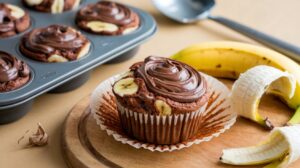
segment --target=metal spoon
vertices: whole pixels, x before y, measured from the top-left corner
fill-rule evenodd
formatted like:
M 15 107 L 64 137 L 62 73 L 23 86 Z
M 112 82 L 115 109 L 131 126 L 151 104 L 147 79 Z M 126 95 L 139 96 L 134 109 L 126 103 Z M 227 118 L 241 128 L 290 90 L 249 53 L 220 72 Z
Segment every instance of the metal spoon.
M 212 8 L 215 4 L 215 0 L 152 0 L 154 4 L 158 9 L 162 13 L 173 20 L 184 24 L 197 22 L 204 19 L 209 19 L 217 22 L 251 38 L 269 47 L 290 57 L 295 60 L 300 62 L 300 48 L 291 44 L 275 38 L 266 34 L 226 18 L 219 16 L 211 16 L 210 12 Z

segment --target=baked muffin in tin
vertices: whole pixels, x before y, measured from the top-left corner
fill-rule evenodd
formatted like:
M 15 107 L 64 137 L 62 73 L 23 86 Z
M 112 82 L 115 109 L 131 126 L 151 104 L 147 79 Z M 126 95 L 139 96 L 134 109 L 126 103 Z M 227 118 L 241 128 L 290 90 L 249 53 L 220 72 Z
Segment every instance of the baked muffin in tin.
M 21 53 L 28 57 L 38 61 L 47 62 L 66 62 L 76 60 L 84 56 L 89 52 L 90 46 L 90 41 L 83 35 L 78 31 L 70 27 L 62 25 L 52 25 L 42 28 L 37 28 L 25 34 L 22 38 L 19 46 Z
M 74 9 L 78 7 L 80 3 L 80 0 L 22 0 L 25 5 L 30 8 L 41 12 L 46 12 L 55 14 L 56 13 L 62 13 L 62 12 Z
M 125 6 L 121 4 L 115 2 L 107 1 L 99 1 L 99 2 L 92 4 L 87 5 L 79 10 L 76 17 L 76 24 L 82 29 L 92 33 L 104 35 L 118 35 L 127 34 L 139 28 L 140 23 L 140 19 L 137 13 Z
M 30 70 L 27 64 L 13 56 L 3 51 L 0 51 L 0 92 L 6 92 L 10 91 L 15 90 L 25 85 L 30 79 Z
M 29 13 L 25 11 L 19 7 L 11 4 L 5 3 L 0 3 L 0 38 L 3 38 L 13 36 L 26 30 L 30 27 L 30 18 Z

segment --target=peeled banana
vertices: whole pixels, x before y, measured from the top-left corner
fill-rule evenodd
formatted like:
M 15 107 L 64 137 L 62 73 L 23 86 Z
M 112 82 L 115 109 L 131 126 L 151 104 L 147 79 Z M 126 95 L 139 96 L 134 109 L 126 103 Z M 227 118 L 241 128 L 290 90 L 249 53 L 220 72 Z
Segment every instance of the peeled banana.
M 240 148 L 227 149 L 223 150 L 222 156 L 220 157 L 220 161 L 227 164 L 236 165 L 254 165 L 270 163 L 263 168 L 282 168 L 286 167 L 296 160 L 300 158 L 300 125 L 294 125 L 296 126 L 279 127 L 274 129 L 267 140 L 256 146 Z
M 296 85 L 296 81 L 294 77 L 290 74 L 286 72 L 281 71 L 278 69 L 268 66 L 264 65 L 260 65 L 246 71 L 246 72 L 241 74 L 240 76 L 235 82 L 232 87 L 231 100 L 231 106 L 233 111 L 244 117 L 252 120 L 257 122 L 262 125 L 270 129 L 273 129 L 273 125 L 267 118 L 263 118 L 258 112 L 258 106 L 261 98 L 265 92 L 271 92 L 281 97 L 282 99 L 287 100 L 294 96 L 295 89 Z
M 300 67 L 297 63 L 285 56 L 269 49 L 244 43 L 220 41 L 221 42 L 210 42 L 198 44 L 188 47 L 171 56 L 171 58 L 188 64 L 201 71 L 216 77 L 221 77 L 237 79 L 240 74 L 253 67 L 259 65 L 268 65 L 274 67 L 283 71 L 287 71 L 295 77 L 296 81 L 296 88 L 294 96 L 290 99 L 287 99 L 286 102 L 291 108 L 297 109 L 300 104 Z M 300 110 L 299 108 L 287 124 L 290 125 L 300 123 Z

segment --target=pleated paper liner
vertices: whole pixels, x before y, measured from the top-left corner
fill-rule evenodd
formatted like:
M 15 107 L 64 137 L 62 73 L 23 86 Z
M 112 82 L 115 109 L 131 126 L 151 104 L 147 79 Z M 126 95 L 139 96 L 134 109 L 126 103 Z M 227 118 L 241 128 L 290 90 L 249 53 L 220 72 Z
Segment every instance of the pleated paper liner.
M 202 113 L 205 111 L 206 104 L 197 110 L 192 112 L 178 115 L 170 115 L 166 116 L 152 115 L 131 111 L 130 109 L 124 107 L 117 102 L 117 108 L 122 127 L 128 136 L 141 141 L 156 144 L 176 144 L 180 142 L 186 141 L 191 138 L 196 134 L 197 134 L 201 124 Z
M 139 120 L 146 121 L 144 117 L 147 117 L 149 122 L 153 124 L 153 129 L 167 128 L 159 133 L 163 137 L 155 136 L 159 134 L 148 136 L 148 142 L 157 142 L 155 143 L 146 143 L 131 137 L 123 130 L 119 114 L 116 100 L 112 92 L 112 84 L 123 75 L 119 74 L 108 79 L 101 83 L 93 92 L 91 98 L 91 111 L 101 129 L 106 131 L 108 135 L 112 135 L 116 141 L 120 141 L 124 144 L 128 144 L 136 148 L 143 148 L 152 151 L 159 151 L 161 152 L 178 150 L 187 147 L 189 147 L 194 144 L 198 144 L 202 142 L 209 141 L 213 138 L 218 136 L 230 128 L 235 123 L 237 115 L 230 110 L 230 101 L 228 97 L 230 93 L 229 89 L 222 83 L 213 77 L 203 74 L 208 82 L 210 96 L 207 105 L 202 109 L 194 114 L 189 113 L 189 118 L 198 119 L 197 128 L 194 136 L 187 136 L 189 138 L 179 142 L 177 138 L 178 143 L 171 145 L 159 145 L 158 142 L 165 142 L 166 138 L 170 143 L 173 138 L 165 136 L 163 133 L 168 134 L 166 130 L 170 130 L 170 127 L 165 127 L 163 124 L 175 122 L 175 120 L 165 116 L 161 117 L 153 116 L 146 114 L 135 114 L 131 111 L 123 112 L 124 115 L 128 117 L 132 117 L 135 124 L 146 129 L 145 122 L 141 123 L 137 122 Z M 187 123 L 187 117 L 177 115 L 176 123 L 181 120 L 181 125 Z M 193 132 L 193 127 L 188 130 Z M 140 127 L 137 131 L 143 131 Z M 181 133 L 185 133 L 184 129 Z M 199 114 L 200 118 L 197 117 Z

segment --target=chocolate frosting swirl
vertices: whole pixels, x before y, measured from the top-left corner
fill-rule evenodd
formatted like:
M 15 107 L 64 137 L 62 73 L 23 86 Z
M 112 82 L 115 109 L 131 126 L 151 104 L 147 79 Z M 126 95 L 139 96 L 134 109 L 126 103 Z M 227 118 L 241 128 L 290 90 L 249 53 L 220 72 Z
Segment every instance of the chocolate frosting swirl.
M 0 52 L 0 82 L 6 82 L 14 80 L 19 77 L 24 77 L 29 76 L 30 72 L 29 67 L 23 62 L 19 60 L 5 52 L 1 51 Z
M 79 33 L 77 32 L 73 29 L 69 27 L 60 25 L 51 25 L 47 27 L 35 29 L 28 33 L 26 40 L 23 40 L 25 47 L 32 51 L 38 52 L 46 54 L 50 54 L 56 51 L 57 50 L 75 50 L 83 46 L 87 41 L 87 39 Z
M 93 4 L 88 5 L 80 10 L 78 13 L 77 17 L 79 20 L 94 21 L 101 21 L 118 25 L 119 26 L 123 26 L 129 24 L 134 21 L 136 15 L 132 10 L 125 6 L 114 2 L 106 1 L 100 1 L 99 3 Z
M 134 71 L 134 75 L 143 79 L 146 84 L 148 89 L 154 93 L 164 97 L 170 98 L 172 100 L 180 102 L 187 103 L 192 102 L 197 100 L 206 93 L 206 84 L 205 80 L 196 70 L 189 66 L 183 63 L 172 60 L 167 58 L 157 57 L 149 56 L 151 57 L 146 58 L 144 62 L 134 64 L 130 69 Z
M 14 30 L 14 22 L 15 18 L 11 15 L 10 9 L 3 3 L 0 3 L 0 32 L 6 32 Z

